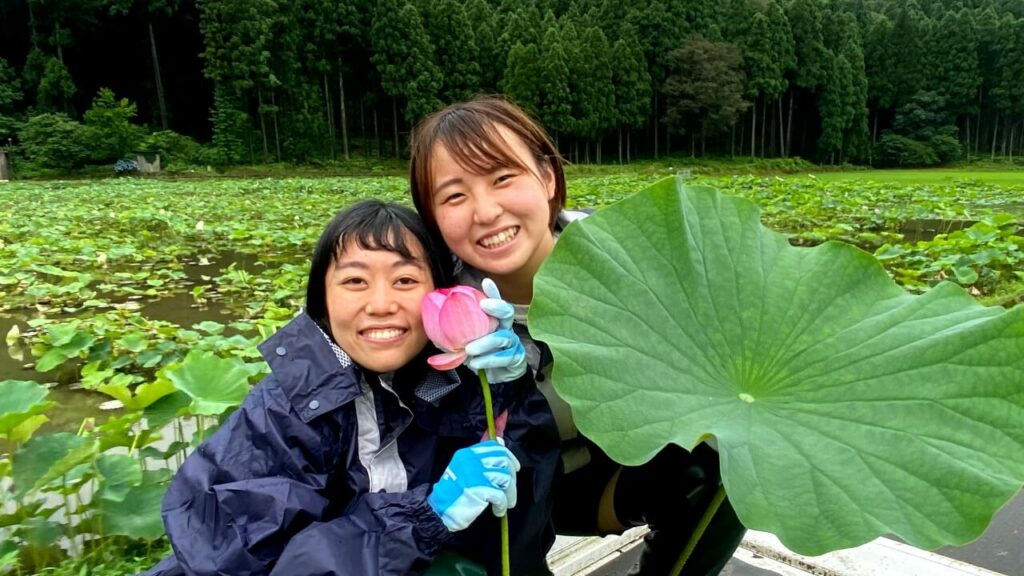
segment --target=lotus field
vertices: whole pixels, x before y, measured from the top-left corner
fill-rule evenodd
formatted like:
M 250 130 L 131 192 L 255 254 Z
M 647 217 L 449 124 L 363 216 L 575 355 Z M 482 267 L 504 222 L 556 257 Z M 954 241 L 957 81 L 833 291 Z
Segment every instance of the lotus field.
M 290 319 L 303 303 L 307 258 L 323 226 L 340 209 L 359 198 L 372 197 L 407 202 L 407 181 L 399 177 L 184 181 L 123 179 L 79 182 L 11 183 L 0 186 L 0 329 L 6 336 L 6 350 L 0 356 L 0 573 L 32 574 L 56 565 L 70 573 L 115 574 L 141 567 L 167 551 L 158 506 L 171 474 L 189 451 L 213 430 L 268 370 L 255 346 Z M 953 282 L 986 305 L 1011 307 L 1024 300 L 1024 188 L 963 181 L 949 185 L 917 186 L 851 181 L 824 183 L 811 178 L 733 177 L 691 181 L 752 201 L 760 208 L 760 222 L 796 246 L 812 246 L 838 239 L 862 249 L 836 252 L 843 261 L 876 258 L 895 281 L 912 294 L 945 293 Z M 600 209 L 651 185 L 665 174 L 570 177 L 570 207 Z M 748 505 L 758 519 L 779 515 L 765 501 Z M 828 251 L 823 251 L 805 273 L 826 275 Z M 834 543 L 830 541 L 806 545 L 815 552 Z M 617 433 L 587 419 L 592 430 Z M 708 203 L 699 214 L 719 215 Z M 755 295 L 744 294 L 745 302 L 760 302 Z

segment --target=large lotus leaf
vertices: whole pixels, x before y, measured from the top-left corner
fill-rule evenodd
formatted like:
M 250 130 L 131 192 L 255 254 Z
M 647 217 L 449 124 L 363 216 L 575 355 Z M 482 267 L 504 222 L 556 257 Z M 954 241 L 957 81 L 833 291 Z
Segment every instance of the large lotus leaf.
M 38 436 L 30 440 L 17 450 L 13 459 L 13 476 L 16 494 L 20 496 L 47 483 L 78 464 L 82 458 L 89 457 L 84 453 L 90 450 L 91 444 L 88 439 L 68 433 L 57 433 L 44 436 Z
M 537 277 L 529 322 L 534 336 L 550 345 L 555 356 L 553 384 L 571 405 L 578 428 L 620 462 L 639 465 L 669 442 L 690 448 L 709 436 L 717 439 L 724 485 L 741 520 L 750 528 L 774 532 L 789 548 L 808 555 L 858 545 L 888 532 L 925 548 L 968 542 L 982 533 L 995 511 L 1019 490 L 1024 479 L 1024 305 L 1008 310 L 982 307 L 955 285 L 943 283 L 922 296 L 910 295 L 893 283 L 872 256 L 852 246 L 829 242 L 813 248 L 792 248 L 784 237 L 759 225 L 759 210 L 748 201 L 667 180 L 567 228 Z
M 142 471 L 138 460 L 129 456 L 118 454 L 105 454 L 96 459 L 96 467 L 103 479 L 96 497 L 108 500 L 123 501 L 132 487 L 139 485 L 142 481 Z
M 166 484 L 144 484 L 129 488 L 121 500 L 99 499 L 99 506 L 102 519 L 102 530 L 105 535 L 119 535 L 154 540 L 162 536 L 164 532 L 161 515 L 161 501 L 166 489 Z
M 181 363 L 164 369 L 163 373 L 177 388 L 191 397 L 190 413 L 200 415 L 217 415 L 240 404 L 248 391 L 248 371 L 244 362 L 237 358 L 225 359 L 208 352 L 192 350 Z
M 0 382 L 0 435 L 5 435 L 20 424 L 37 414 L 41 413 L 54 404 L 45 400 L 49 390 L 36 382 L 28 381 L 5 380 Z

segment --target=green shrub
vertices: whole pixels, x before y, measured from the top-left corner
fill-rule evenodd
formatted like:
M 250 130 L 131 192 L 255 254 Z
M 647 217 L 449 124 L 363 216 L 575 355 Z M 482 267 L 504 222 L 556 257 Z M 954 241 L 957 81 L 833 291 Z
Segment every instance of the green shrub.
M 87 128 L 64 114 L 41 114 L 30 118 L 19 133 L 19 150 L 29 161 L 42 168 L 52 168 L 66 170 L 81 167 L 91 158 L 91 147 Z
M 84 122 L 89 129 L 90 143 L 93 150 L 92 160 L 98 162 L 112 162 L 130 155 L 137 151 L 144 138 L 144 129 L 131 123 L 137 112 L 136 105 L 125 98 L 117 99 L 113 91 L 102 87 L 92 102 L 92 106 L 84 115 Z
M 940 164 L 946 164 L 960 159 L 963 153 L 962 147 L 959 142 L 955 137 L 944 134 L 939 134 L 928 140 L 928 146 L 935 154 Z
M 141 150 L 148 154 L 161 154 L 162 165 L 179 164 L 203 164 L 201 145 L 188 136 L 182 135 L 170 130 L 162 130 L 151 134 L 142 141 Z
M 880 165 L 891 167 L 924 167 L 937 165 L 939 161 L 938 156 L 927 144 L 905 137 L 892 134 L 886 134 L 880 138 L 875 147 L 875 157 Z

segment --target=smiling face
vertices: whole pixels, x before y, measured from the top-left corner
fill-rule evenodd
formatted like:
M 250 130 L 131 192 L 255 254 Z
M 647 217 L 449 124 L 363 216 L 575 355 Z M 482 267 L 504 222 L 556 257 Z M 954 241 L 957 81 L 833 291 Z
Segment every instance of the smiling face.
M 522 140 L 500 124 L 495 131 L 507 148 L 508 165 L 480 171 L 462 166 L 441 143 L 437 143 L 431 154 L 430 163 L 432 212 L 439 230 L 449 248 L 463 261 L 496 280 L 504 292 L 503 284 L 532 285 L 533 276 L 554 245 L 550 222 L 551 201 L 555 194 L 555 179 L 550 169 L 539 166 Z
M 327 312 L 332 334 L 337 344 L 360 366 L 376 372 L 390 372 L 402 367 L 423 350 L 428 340 L 422 326 L 420 307 L 423 298 L 434 286 L 422 246 L 409 235 L 405 240 L 415 258 L 409 259 L 394 251 L 364 249 L 354 242 L 347 243 L 329 267 L 325 279 Z

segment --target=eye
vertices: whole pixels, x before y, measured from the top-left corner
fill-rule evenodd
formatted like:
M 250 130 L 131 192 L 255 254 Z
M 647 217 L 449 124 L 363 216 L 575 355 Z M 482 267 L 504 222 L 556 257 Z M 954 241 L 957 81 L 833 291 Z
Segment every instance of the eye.
M 420 284 L 420 279 L 412 276 L 405 276 L 398 278 L 395 282 L 396 285 L 402 287 L 411 287 L 416 286 Z
M 503 173 L 497 176 L 495 180 L 495 185 L 501 184 L 510 180 L 516 176 L 516 174 L 510 172 L 508 173 Z
M 346 288 L 355 289 L 361 288 L 366 286 L 366 282 L 364 278 L 358 277 L 348 277 L 341 280 L 340 284 Z
M 450 193 L 446 193 L 442 195 L 440 203 L 442 205 L 459 203 L 465 196 L 465 194 L 461 192 L 452 192 Z

